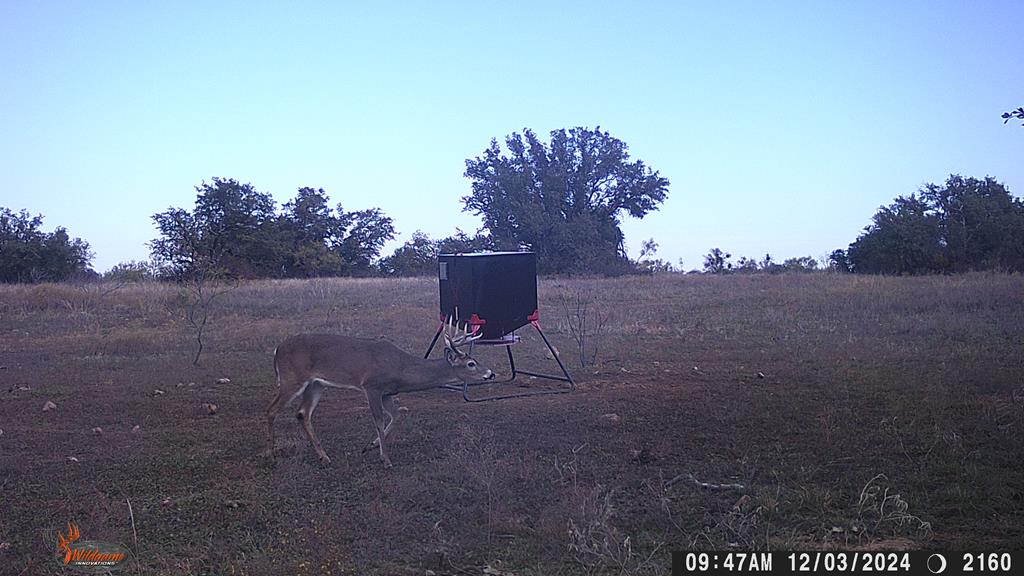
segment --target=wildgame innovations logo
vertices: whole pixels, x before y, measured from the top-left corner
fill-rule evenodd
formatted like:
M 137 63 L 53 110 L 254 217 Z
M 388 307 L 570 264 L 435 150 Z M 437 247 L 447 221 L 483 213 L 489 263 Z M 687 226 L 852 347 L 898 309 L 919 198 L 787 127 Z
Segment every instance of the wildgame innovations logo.
M 89 573 L 103 574 L 123 566 L 131 555 L 130 550 L 120 544 L 86 540 L 80 540 L 81 534 L 77 524 L 69 522 L 67 528 L 67 536 L 59 530 L 57 534 L 57 559 L 66 567 Z

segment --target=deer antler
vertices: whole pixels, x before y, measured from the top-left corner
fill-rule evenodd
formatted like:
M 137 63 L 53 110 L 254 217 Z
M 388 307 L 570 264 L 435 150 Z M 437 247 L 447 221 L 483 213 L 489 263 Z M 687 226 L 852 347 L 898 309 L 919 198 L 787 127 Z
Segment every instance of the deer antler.
M 65 558 L 64 563 L 67 564 L 70 562 L 72 554 L 69 545 L 80 538 L 80 532 L 77 526 L 72 522 L 68 522 L 68 535 L 66 539 L 60 531 L 58 531 L 58 548 L 65 551 Z
M 457 311 L 455 316 L 449 316 L 444 328 L 444 334 L 446 342 L 449 348 L 455 350 L 460 346 L 474 341 L 482 337 L 482 333 L 478 334 L 474 336 L 467 330 L 460 327 L 458 322 Z

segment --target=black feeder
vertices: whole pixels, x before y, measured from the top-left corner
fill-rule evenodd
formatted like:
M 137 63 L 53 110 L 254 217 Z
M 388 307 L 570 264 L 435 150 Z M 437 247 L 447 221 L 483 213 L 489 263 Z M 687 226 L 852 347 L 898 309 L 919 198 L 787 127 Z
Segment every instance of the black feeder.
M 443 254 L 438 257 L 438 270 L 440 301 L 440 324 L 423 358 L 428 358 L 443 331 L 445 323 L 449 318 L 455 318 L 472 334 L 483 334 L 470 346 L 505 346 L 511 374 L 506 380 L 473 382 L 448 386 L 449 389 L 462 391 L 464 399 L 470 402 L 557 393 L 566 393 L 575 389 L 573 380 L 540 327 L 537 291 L 536 256 L 531 252 L 496 252 L 492 253 Z M 543 374 L 517 369 L 512 352 L 512 345 L 519 341 L 516 330 L 530 324 L 537 331 L 561 370 L 562 376 Z M 519 374 L 567 383 L 557 388 L 516 393 L 473 397 L 469 393 L 470 387 L 486 384 L 500 384 L 514 381 Z

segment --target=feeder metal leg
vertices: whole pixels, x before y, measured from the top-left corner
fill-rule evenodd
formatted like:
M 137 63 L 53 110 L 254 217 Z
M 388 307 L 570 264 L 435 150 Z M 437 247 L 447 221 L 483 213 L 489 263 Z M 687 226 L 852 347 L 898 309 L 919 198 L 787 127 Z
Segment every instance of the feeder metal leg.
M 429 358 L 430 354 L 437 342 L 443 330 L 444 326 L 442 323 L 438 328 L 438 329 L 433 338 L 424 356 L 424 360 L 425 359 Z

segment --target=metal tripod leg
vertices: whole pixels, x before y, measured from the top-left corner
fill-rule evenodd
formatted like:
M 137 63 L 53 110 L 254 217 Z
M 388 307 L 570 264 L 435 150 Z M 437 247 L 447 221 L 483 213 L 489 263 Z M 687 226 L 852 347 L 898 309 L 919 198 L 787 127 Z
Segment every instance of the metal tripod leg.
M 424 359 L 428 359 L 430 354 L 437 342 L 444 328 L 444 323 L 440 323 L 438 328 L 424 356 Z
M 571 392 L 575 389 L 575 384 L 556 351 L 545 336 L 537 321 L 530 322 L 541 336 L 545 344 L 556 361 L 564 376 L 558 376 L 538 373 L 516 369 L 510 344 L 506 348 L 512 377 L 497 383 L 506 383 L 515 380 L 518 374 L 523 374 L 537 378 L 566 382 L 568 386 L 555 389 L 539 390 L 509 394 L 502 394 L 473 398 L 469 396 L 469 387 L 496 383 L 492 381 L 464 382 L 461 388 L 464 400 L 468 402 L 474 402 L 550 394 L 559 394 Z

